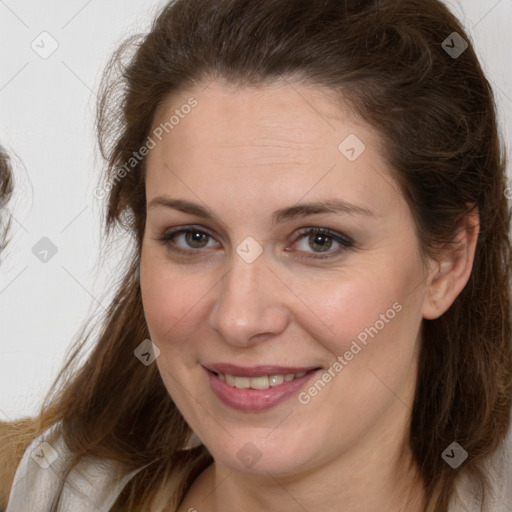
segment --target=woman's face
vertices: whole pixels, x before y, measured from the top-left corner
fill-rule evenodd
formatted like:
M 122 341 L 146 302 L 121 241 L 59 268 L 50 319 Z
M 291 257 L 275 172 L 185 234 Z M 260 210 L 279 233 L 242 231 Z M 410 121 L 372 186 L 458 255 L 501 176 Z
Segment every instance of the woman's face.
M 421 324 L 428 283 L 410 210 L 392 178 L 376 133 L 323 91 L 307 85 L 282 83 L 258 88 L 237 88 L 219 81 L 180 93 L 157 112 L 147 163 L 147 220 L 141 259 L 141 283 L 145 313 L 152 341 L 161 350 L 156 362 L 167 389 L 187 421 L 219 464 L 236 471 L 287 476 L 344 461 L 353 461 L 352 469 L 391 454 L 405 438 L 414 394 Z

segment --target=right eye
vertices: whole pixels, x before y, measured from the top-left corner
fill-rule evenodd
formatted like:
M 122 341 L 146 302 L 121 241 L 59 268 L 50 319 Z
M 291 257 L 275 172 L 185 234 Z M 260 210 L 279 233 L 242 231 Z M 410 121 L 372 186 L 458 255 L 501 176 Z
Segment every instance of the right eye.
M 218 247 L 219 245 L 215 240 L 214 242 L 213 237 L 209 232 L 193 227 L 182 227 L 163 234 L 157 239 L 169 249 L 182 254 L 195 252 L 199 249 L 202 249 L 208 247 Z M 210 241 L 212 244 L 208 245 Z

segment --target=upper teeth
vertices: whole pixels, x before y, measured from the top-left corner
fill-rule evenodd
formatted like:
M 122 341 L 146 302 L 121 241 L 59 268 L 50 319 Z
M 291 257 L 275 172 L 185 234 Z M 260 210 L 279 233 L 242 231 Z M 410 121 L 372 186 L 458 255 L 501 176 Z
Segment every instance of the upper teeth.
M 306 372 L 301 372 L 296 374 L 277 375 L 253 377 L 240 377 L 219 373 L 218 376 L 220 380 L 224 381 L 229 385 L 241 389 L 257 389 L 261 390 L 280 385 L 284 382 L 288 382 L 306 375 Z

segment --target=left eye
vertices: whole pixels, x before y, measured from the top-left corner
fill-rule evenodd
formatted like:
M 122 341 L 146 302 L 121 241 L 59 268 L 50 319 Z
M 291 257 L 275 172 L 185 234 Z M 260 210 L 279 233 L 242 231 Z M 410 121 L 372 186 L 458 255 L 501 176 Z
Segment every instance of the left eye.
M 312 252 L 317 254 L 324 253 L 329 253 L 328 257 L 354 246 L 352 240 L 342 234 L 336 233 L 324 228 L 313 228 L 301 233 L 298 238 L 296 244 L 301 251 L 308 252 L 308 248 L 313 250 Z M 336 243 L 338 246 L 331 250 Z M 324 256 L 312 256 L 315 257 L 326 257 Z

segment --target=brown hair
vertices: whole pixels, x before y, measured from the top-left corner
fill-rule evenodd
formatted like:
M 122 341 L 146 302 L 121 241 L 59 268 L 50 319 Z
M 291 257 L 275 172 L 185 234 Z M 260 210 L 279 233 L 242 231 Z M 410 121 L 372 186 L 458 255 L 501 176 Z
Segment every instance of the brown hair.
M 453 493 L 456 478 L 463 473 L 474 477 L 474 485 L 485 490 L 486 480 L 480 463 L 497 449 L 509 428 L 512 372 L 510 274 L 512 260 L 509 234 L 510 214 L 505 195 L 505 158 L 499 140 L 493 95 L 465 31 L 440 0 L 176 0 L 164 7 L 147 36 L 129 39 L 114 56 L 105 74 L 98 111 L 100 149 L 108 164 L 105 182 L 114 184 L 108 196 L 107 236 L 119 227 L 134 235 L 133 253 L 115 297 L 102 320 L 94 349 L 81 366 L 71 370 L 92 330 L 83 333 L 60 378 L 61 386 L 39 416 L 41 427 L 62 420 L 61 432 L 76 459 L 85 454 L 112 458 L 126 464 L 128 470 L 150 464 L 133 478 L 118 499 L 116 510 L 147 510 L 155 505 L 159 488 L 161 502 L 175 507 L 198 472 L 212 460 L 205 447 L 183 451 L 190 430 L 165 389 L 155 365 L 144 367 L 132 353 L 148 335 L 142 307 L 138 270 L 145 222 L 144 159 L 121 179 L 116 174 L 149 137 L 156 109 L 174 93 L 218 77 L 240 86 L 263 84 L 285 78 L 328 88 L 349 101 L 355 112 L 381 133 L 385 154 L 414 216 L 420 243 L 425 255 L 436 255 L 443 243 L 453 241 L 459 221 L 472 207 L 479 210 L 480 232 L 470 281 L 446 313 L 436 320 L 423 320 L 423 340 L 409 442 L 427 491 L 427 511 L 444 512 Z M 440 453 L 455 440 L 470 454 L 466 462 L 456 471 L 444 462 Z M 470 45 L 458 58 L 448 54 L 441 44 L 455 31 Z M 179 475 L 177 487 L 168 487 L 169 475 Z
M 10 224 L 10 219 L 6 220 L 4 210 L 11 197 L 13 190 L 13 180 L 11 167 L 9 158 L 4 149 L 0 145 L 0 252 L 4 249 L 7 243 L 7 235 Z

